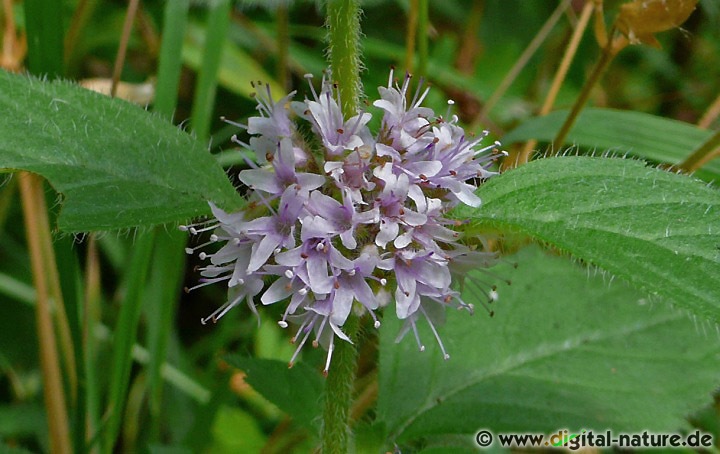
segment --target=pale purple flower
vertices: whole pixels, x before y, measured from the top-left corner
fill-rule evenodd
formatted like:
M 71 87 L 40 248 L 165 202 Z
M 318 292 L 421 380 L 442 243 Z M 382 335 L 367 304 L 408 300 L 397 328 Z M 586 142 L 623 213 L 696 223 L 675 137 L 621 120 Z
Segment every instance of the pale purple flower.
M 322 89 L 319 94 L 312 89 L 314 100 L 307 100 L 302 108 L 302 104 L 296 107 L 304 118 L 310 121 L 321 139 L 326 151 L 326 158 L 344 155 L 346 151 L 352 151 L 372 144 L 372 136 L 366 126 L 372 114 L 361 112 L 345 121 L 336 97 L 340 94 L 323 76 Z
M 215 321 L 244 300 L 254 313 L 256 299 L 264 305 L 285 304 L 279 325 L 286 329 L 290 322 L 300 325 L 292 341 L 298 345 L 289 363 L 295 362 L 307 340 L 328 350 L 324 372 L 328 371 L 337 339 L 352 342 L 342 328 L 350 317 L 369 314 L 377 329 L 380 325 L 375 312 L 393 303 L 395 315 L 405 322 L 398 340 L 411 330 L 423 351 L 416 324 L 420 321 L 428 322 L 445 358 L 449 357 L 435 327 L 443 322 L 447 306 L 473 310 L 453 287 L 466 266 L 491 266 L 496 256 L 485 247 L 480 252 L 460 243 L 459 222 L 447 218 L 447 210 L 460 203 L 476 207 L 481 203 L 475 192 L 477 183 L 495 174 L 489 169 L 498 154 L 488 152 L 499 144 L 478 148 L 485 135 L 469 140 L 455 117 L 446 119 L 421 105 L 429 89 L 420 87 L 409 101 L 410 76 L 406 76 L 401 86 L 393 85 L 392 71 L 387 87 L 380 87 L 380 98 L 372 104 L 384 112 L 379 133 L 374 136 L 367 126 L 372 114 L 361 110 L 346 120 L 339 106 L 337 89 L 323 77 L 321 89 L 303 102 L 290 102 L 293 93 L 274 103 L 268 87 L 257 95 L 259 116 L 250 118 L 245 128 L 250 137 L 247 145 L 235 137 L 234 141 L 256 152 L 259 165 L 249 161 L 250 169 L 240 172 L 238 179 L 248 187 L 248 209 L 230 214 L 211 204 L 214 220 L 181 228 L 193 234 L 211 233 L 209 241 L 186 251 L 202 250 L 198 256 L 209 264 L 199 267 L 202 277 L 196 288 L 222 282 L 228 286 L 228 301 L 202 322 Z M 290 110 L 309 123 L 316 140 L 300 140 Z M 490 302 L 497 298 L 494 288 L 485 294 Z M 308 144 L 318 144 L 318 149 L 310 150 Z M 217 243 L 215 252 L 205 251 Z
M 288 139 L 282 139 L 277 145 L 276 152 L 272 157 L 271 166 L 273 170 L 263 169 L 262 168 L 243 170 L 238 174 L 238 178 L 250 188 L 256 190 L 262 191 L 273 196 L 280 196 L 290 185 L 297 185 L 307 191 L 319 188 L 326 182 L 325 176 L 309 173 L 297 172 L 295 167 L 296 161 L 296 156 L 293 150 L 292 142 Z

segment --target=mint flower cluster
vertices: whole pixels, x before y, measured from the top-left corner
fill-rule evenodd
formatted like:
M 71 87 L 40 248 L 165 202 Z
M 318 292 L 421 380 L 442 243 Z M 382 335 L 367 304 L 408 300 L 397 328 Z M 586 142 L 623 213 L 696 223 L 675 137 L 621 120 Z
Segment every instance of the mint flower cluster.
M 373 136 L 367 125 L 372 115 L 364 110 L 347 119 L 340 110 L 338 89 L 324 77 L 319 93 L 310 85 L 313 97 L 302 102 L 290 102 L 295 92 L 275 102 L 267 85 L 256 85 L 259 116 L 251 117 L 243 127 L 250 137 L 247 144 L 234 137 L 234 141 L 255 153 L 256 159 L 248 162 L 252 169 L 240 171 L 238 179 L 248 187 L 248 205 L 240 212 L 230 214 L 210 203 L 215 220 L 180 228 L 194 234 L 211 231 L 210 242 L 187 250 L 190 254 L 215 242 L 223 245 L 215 252 L 199 252 L 199 258 L 208 264 L 200 268 L 203 277 L 198 287 L 223 281 L 228 287 L 228 302 L 201 322 L 215 321 L 244 300 L 254 313 L 256 300 L 265 305 L 283 302 L 287 305 L 279 325 L 285 329 L 290 321 L 300 325 L 292 341 L 298 343 L 291 365 L 311 336 L 313 346 L 323 345 L 328 351 L 324 373 L 328 373 L 336 338 L 352 342 L 342 329 L 348 317 L 369 314 L 378 329 L 377 309 L 392 305 L 398 318 L 405 322 L 398 341 L 411 329 L 423 351 L 416 324 L 421 319 L 428 321 L 445 358 L 449 357 L 434 325 L 441 321 L 446 307 L 473 310 L 452 287 L 452 270 L 465 264 L 492 263 L 494 255 L 459 243 L 460 233 L 454 229 L 462 223 L 445 216 L 458 203 L 478 207 L 482 201 L 474 194 L 477 184 L 495 174 L 487 169 L 500 154 L 494 145 L 478 147 L 485 134 L 476 138 L 467 137 L 456 116 L 446 118 L 421 105 L 429 90 L 419 87 L 409 101 L 410 75 L 394 85 L 391 71 L 387 87 L 379 87 L 380 98 L 372 104 L 384 112 L 379 132 Z M 301 133 L 293 120 L 294 115 L 309 123 L 311 132 Z

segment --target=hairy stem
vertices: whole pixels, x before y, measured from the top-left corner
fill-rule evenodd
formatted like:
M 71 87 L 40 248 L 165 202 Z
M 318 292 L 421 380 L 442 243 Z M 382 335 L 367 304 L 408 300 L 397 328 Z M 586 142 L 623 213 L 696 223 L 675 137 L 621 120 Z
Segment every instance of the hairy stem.
M 343 454 L 348 453 L 350 406 L 357 363 L 357 350 L 356 345 L 336 338 L 334 344 L 335 350 L 333 356 L 332 366 L 328 374 L 325 391 L 325 400 L 323 414 L 322 445 L 322 454 L 328 454 L 334 453 Z M 358 337 L 359 321 L 357 316 L 350 316 L 342 329 L 355 342 Z
M 362 68 L 360 57 L 361 50 L 360 45 L 360 17 L 361 11 L 358 0 L 329 0 L 327 7 L 327 18 L 329 49 L 329 60 L 333 82 L 337 83 L 340 94 L 342 112 L 346 117 L 356 115 L 362 90 L 360 78 L 360 72 Z

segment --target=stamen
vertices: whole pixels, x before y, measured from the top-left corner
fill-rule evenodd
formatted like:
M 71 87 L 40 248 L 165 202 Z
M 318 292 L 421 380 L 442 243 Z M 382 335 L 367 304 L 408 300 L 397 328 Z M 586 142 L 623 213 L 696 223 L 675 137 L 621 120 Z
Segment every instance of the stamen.
M 427 321 L 434 335 L 441 350 L 443 354 L 443 357 L 446 361 L 450 358 L 445 349 L 442 341 L 434 326 L 433 322 L 427 314 L 422 306 L 420 306 L 419 309 Z
M 327 377 L 330 365 L 330 364 L 334 350 L 334 340 L 335 336 L 332 336 L 331 338 L 327 356 L 326 361 L 325 367 L 323 371 L 323 375 Z
M 307 329 L 300 343 L 296 349 L 289 362 L 289 368 L 293 367 L 294 362 L 308 338 L 312 330 L 311 329 Z M 311 328 L 312 324 L 317 316 L 315 315 L 311 317 L 311 322 L 308 326 L 308 328 Z M 305 325 L 305 321 L 298 331 L 299 334 L 303 329 Z
M 186 247 L 185 250 L 186 254 L 191 255 L 197 250 L 207 246 L 216 242 L 218 238 L 216 237 L 218 236 L 214 236 L 214 240 L 212 236 L 211 235 L 210 241 L 204 243 L 194 247 Z
M 192 287 L 184 287 L 185 293 L 189 293 L 199 288 L 219 282 L 230 279 L 230 275 L 226 276 L 206 279 L 201 279 L 202 283 L 196 285 Z
M 411 323 L 411 327 L 418 346 L 420 352 L 424 352 L 425 351 L 425 347 L 421 342 L 414 319 L 410 322 Z
M 204 325 L 211 319 L 214 324 L 227 313 L 231 309 L 239 303 L 245 296 L 245 294 L 241 294 L 233 300 L 226 303 L 215 311 L 209 316 L 201 319 L 201 323 Z

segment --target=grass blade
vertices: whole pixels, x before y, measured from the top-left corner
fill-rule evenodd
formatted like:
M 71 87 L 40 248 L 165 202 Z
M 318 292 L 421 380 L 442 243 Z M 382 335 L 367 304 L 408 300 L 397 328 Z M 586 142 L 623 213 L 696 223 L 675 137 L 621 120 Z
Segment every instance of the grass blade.
M 109 398 L 107 410 L 108 423 L 105 429 L 104 440 L 104 452 L 111 453 L 118 435 L 129 385 L 132 360 L 132 348 L 135 341 L 141 310 L 142 296 L 150 263 L 155 235 L 153 230 L 139 236 L 127 271 L 125 285 L 125 293 L 114 333 L 113 346 L 112 374 L 110 381 Z

